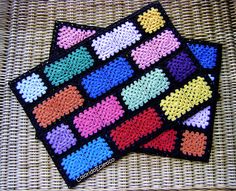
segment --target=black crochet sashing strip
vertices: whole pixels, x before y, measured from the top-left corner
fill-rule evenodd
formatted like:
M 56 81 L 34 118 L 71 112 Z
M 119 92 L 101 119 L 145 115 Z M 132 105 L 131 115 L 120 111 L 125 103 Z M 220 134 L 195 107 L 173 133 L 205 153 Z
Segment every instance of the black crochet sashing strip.
M 75 111 L 66 117 L 62 117 L 61 120 L 58 120 L 46 129 L 39 127 L 33 116 L 32 112 L 32 108 L 47 98 L 52 96 L 56 92 L 63 88 L 69 84 L 76 85 L 81 92 L 82 95 L 86 95 L 85 93 L 78 84 L 78 76 L 74 77 L 73 79 L 57 87 L 52 86 L 44 75 L 42 68 L 52 62 L 56 60 L 56 58 L 52 58 L 52 60 L 44 63 L 31 70 L 25 74 L 14 80 L 10 83 L 12 91 L 13 91 L 29 117 L 37 132 L 39 136 L 43 138 L 46 132 L 52 129 L 52 127 L 56 126 L 64 122 L 71 125 L 71 120 L 74 114 L 84 110 L 84 107 Z M 197 61 L 193 56 L 188 48 L 184 43 L 184 41 L 177 32 L 168 18 L 165 12 L 159 3 L 154 3 L 147 6 L 128 17 L 108 27 L 106 31 L 109 31 L 121 23 L 127 20 L 133 20 L 141 13 L 152 7 L 156 7 L 160 11 L 166 22 L 166 26 L 171 29 L 178 39 L 182 43 L 181 47 L 173 54 L 165 58 L 166 60 L 170 59 L 179 52 L 184 49 L 187 52 L 198 67 L 198 71 L 193 75 L 182 83 L 178 85 L 174 85 L 163 95 L 158 97 L 158 99 L 162 99 L 173 90 L 181 87 L 196 76 L 201 76 L 205 78 L 207 82 L 211 85 L 211 90 L 213 90 L 210 79 L 209 79 L 201 68 Z M 43 80 L 50 91 L 46 94 L 33 103 L 31 104 L 25 104 L 15 87 L 17 82 L 34 71 L 36 71 L 43 79 Z M 45 145 L 51 156 L 58 168 L 69 187 L 75 186 L 79 182 L 72 180 L 70 180 L 62 168 L 60 163 L 62 158 L 70 153 L 71 153 L 79 148 L 84 144 L 81 143 L 76 145 L 60 156 L 57 156 L 51 152 L 49 146 Z M 139 109 L 134 112 L 127 111 L 126 116 L 119 120 L 105 130 L 114 128 L 129 118 L 135 115 L 149 106 L 153 106 L 155 109 L 156 107 L 160 114 L 160 110 L 153 101 L 149 101 L 143 108 Z M 132 147 L 129 148 L 122 152 L 119 151 L 114 144 L 110 139 L 107 133 L 104 137 L 109 143 L 109 146 L 113 149 L 115 160 L 126 154 Z M 211 103 L 215 100 L 213 98 L 202 104 L 196 107 L 190 112 L 186 115 L 177 120 L 178 124 L 183 119 L 185 119 Z M 87 47 L 90 43 L 89 42 L 97 36 L 102 34 L 102 32 L 90 38 L 84 42 L 79 44 L 72 48 L 63 55 L 61 55 L 61 58 L 70 52 L 74 50 L 82 45 Z M 148 37 L 143 34 L 143 39 L 138 43 L 132 46 L 128 49 L 130 50 L 139 44 L 157 34 L 163 31 L 163 29 L 152 35 Z M 117 94 L 122 87 L 117 87 L 106 93 L 106 95 L 100 96 L 99 99 L 100 100 L 104 98 L 108 95 L 113 94 L 110 92 L 117 92 L 112 95 Z M 164 115 L 161 114 L 162 119 L 164 122 L 163 130 L 168 128 L 173 123 L 166 120 Z M 85 140 L 85 142 L 89 142 L 95 138 L 103 135 L 103 131 Z M 87 96 L 83 96 L 87 101 L 86 105 L 90 106 L 94 104 L 94 100 L 92 100 Z M 96 66 L 79 75 L 80 78 L 86 74 L 90 73 L 93 70 L 98 68 L 100 66 Z M 140 145 L 145 142 L 145 137 L 134 143 L 134 147 Z M 135 71 L 139 75 L 133 78 L 132 77 L 132 81 L 144 73 L 136 68 Z M 151 65 L 145 72 L 146 73 L 156 67 Z M 168 74 L 169 81 L 173 84 L 173 78 Z M 162 61 L 165 59 L 161 59 L 159 65 L 161 69 L 163 64 Z M 78 140 L 82 139 L 77 132 L 76 137 Z M 122 85 L 124 86 L 131 82 L 130 80 Z M 115 55 L 117 56 L 127 50 L 125 50 Z M 97 61 L 95 53 L 93 55 L 95 61 Z M 143 30 L 138 26 L 136 26 L 141 32 Z M 107 62 L 111 61 L 112 58 L 105 61 Z M 125 109 L 128 106 L 122 105 Z M 132 60 L 129 60 L 131 64 L 132 64 Z M 99 61 L 100 64 L 104 62 Z M 164 70 L 167 74 L 169 73 L 165 70 Z M 89 51 L 93 51 L 90 48 Z
M 210 105 L 209 123 L 206 129 L 198 128 L 192 126 L 188 126 L 180 123 L 175 124 L 171 129 L 177 130 L 177 136 L 176 141 L 175 148 L 172 152 L 162 151 L 152 148 L 145 148 L 141 146 L 136 146 L 134 150 L 136 152 L 142 152 L 148 154 L 156 155 L 173 157 L 178 158 L 190 160 L 198 160 L 208 162 L 210 157 L 212 141 L 213 128 L 215 115 L 216 105 L 216 101 Z M 185 130 L 193 131 L 195 132 L 204 133 L 207 137 L 206 152 L 205 157 L 190 156 L 182 154 L 180 151 L 180 149 L 182 134 Z M 56 21 L 55 24 L 53 34 L 53 39 L 51 45 L 50 53 L 50 57 L 56 57 L 58 52 L 64 52 L 65 49 L 58 47 L 56 38 L 58 35 L 59 29 L 63 26 L 74 27 L 72 28 L 101 31 L 104 29 L 98 27 L 82 25 L 77 24 L 68 22 Z M 212 43 L 207 41 L 196 40 L 190 39 L 185 39 L 186 43 L 195 44 L 205 45 L 213 47 L 217 50 L 217 62 L 215 67 L 211 69 L 204 69 L 207 73 L 212 75 L 215 79 L 214 80 L 214 91 L 218 93 L 219 76 L 220 72 L 221 60 L 221 45 L 216 43 Z M 151 140 L 146 137 L 145 143 L 149 142 Z M 155 137 L 155 132 L 149 137 Z M 158 130 L 157 135 L 161 134 Z M 217 97 L 214 98 L 217 100 Z

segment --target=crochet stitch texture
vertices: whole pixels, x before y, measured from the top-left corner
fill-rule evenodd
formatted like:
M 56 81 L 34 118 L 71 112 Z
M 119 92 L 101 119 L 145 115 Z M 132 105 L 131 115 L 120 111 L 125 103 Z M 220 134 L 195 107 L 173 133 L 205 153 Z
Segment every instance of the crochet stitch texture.
M 138 16 L 138 20 L 137 20 L 145 31 L 146 33 L 150 33 L 150 34 L 156 31 L 164 26 L 165 22 L 165 21 L 161 15 L 161 13 L 156 8 L 152 8 L 148 10 L 141 15 Z
M 66 151 L 70 148 L 76 144 L 77 140 L 74 136 L 74 135 L 68 125 L 62 124 L 58 126 L 51 131 L 47 133 L 46 138 L 54 151 L 57 154 L 61 154 Z
M 127 21 L 119 26 L 118 26 L 111 31 L 104 34 L 98 37 L 92 41 L 92 46 L 97 54 L 99 59 L 104 60 L 105 60 L 115 54 L 131 45 L 140 40 L 141 36 L 141 35 L 137 29 L 132 22 Z
M 187 84 L 183 87 L 172 92 L 167 96 L 163 99 L 161 101 L 160 105 L 165 114 L 169 120 L 173 121 L 179 118 L 193 107 L 208 100 L 212 95 L 212 91 L 210 90 L 210 86 L 207 85 L 207 83 L 204 78 L 198 76 L 197 78 L 192 80 Z
M 74 86 L 69 85 L 62 90 L 58 93 L 39 104 L 33 109 L 33 114 L 35 114 L 35 119 L 36 117 L 37 121 L 41 127 L 45 128 L 49 125 L 56 121 L 56 120 L 61 118 L 61 117 L 70 113 L 79 107 L 83 105 L 84 101 L 84 100 L 81 95 L 77 88 Z
M 57 86 L 71 79 L 76 75 L 80 74 L 81 73 L 92 66 L 94 63 L 94 61 L 87 48 L 81 46 L 81 47 L 72 52 L 65 57 L 60 59 L 59 61 L 56 61 L 45 67 L 44 72 L 46 76 L 51 83 L 52 85 Z
M 190 117 L 182 123 L 184 124 L 184 125 L 196 127 L 206 129 L 208 127 L 210 118 L 210 109 L 211 107 L 209 106 L 207 107 L 202 110 L 201 110 L 194 115 Z
M 188 46 L 195 56 L 200 62 L 203 68 L 207 69 L 211 69 L 215 67 L 216 65 L 217 56 L 217 52 L 216 48 L 212 47 L 207 46 L 209 45 L 193 44 L 188 44 Z
M 33 73 L 29 76 L 28 76 L 17 83 L 16 89 L 20 90 L 19 91 L 19 94 L 21 94 L 21 96 L 24 100 L 26 102 L 31 103 L 36 100 L 44 94 L 46 93 L 47 88 L 42 80 L 39 76 L 38 74 Z
M 134 111 L 134 110 L 139 108 L 149 101 L 150 100 L 157 97 L 158 96 L 162 93 L 169 88 L 170 83 L 169 83 L 168 79 L 162 69 L 160 69 L 156 68 L 139 79 L 133 82 L 129 85 L 127 87 L 123 88 L 121 94 L 125 104 L 127 105 L 130 110 Z
M 183 134 L 183 136 L 180 150 L 181 150 L 183 154 L 187 155 L 198 156 L 200 157 L 204 155 L 205 153 L 206 144 L 207 136 L 204 135 L 204 133 L 195 132 L 186 130 Z
M 128 80 L 132 76 L 134 72 L 126 59 L 122 57 L 118 57 L 104 66 L 92 72 L 88 75 L 82 79 L 82 84 L 89 95 L 90 97 L 95 98 L 105 93 L 112 88 Z
M 176 81 L 181 82 L 184 80 L 196 71 L 196 67 L 190 57 L 183 51 L 181 52 L 169 61 L 167 63 L 167 68 L 171 74 L 175 79 Z
M 69 177 L 70 179 L 74 180 L 85 173 L 112 157 L 113 153 L 113 152 L 107 143 L 103 138 L 99 137 L 95 139 L 82 147 L 82 148 L 62 159 L 61 165 Z
M 165 57 L 170 54 L 174 51 L 179 48 L 180 44 L 180 43 L 171 30 L 166 30 L 159 34 L 157 35 L 153 38 L 143 43 L 139 46 L 133 50 L 132 49 L 131 55 L 133 59 L 140 69 L 144 69 L 159 61 L 161 58 Z
M 128 120 L 127 120 L 119 126 L 112 130 L 111 131 L 110 136 L 117 146 L 119 150 L 123 150 L 133 144 L 134 142 L 160 128 L 161 128 L 162 124 L 161 118 L 159 117 L 158 113 L 151 107 L 141 112 L 132 118 Z
M 176 131 L 173 129 L 165 131 L 147 143 L 140 147 L 146 148 L 150 148 L 155 149 L 159 151 L 164 151 L 171 152 L 175 149 L 175 145 L 177 136 L 177 131 Z
M 96 31 L 94 30 L 88 30 L 78 29 L 74 27 L 66 26 L 64 26 L 60 28 L 58 33 L 57 36 L 57 45 L 61 48 L 65 49 L 65 50 L 70 48 L 74 45 L 78 44 L 80 42 L 96 33 Z
M 86 138 L 91 135 L 96 133 L 103 128 L 113 123 L 121 117 L 123 116 L 124 112 L 124 111 L 120 103 L 115 96 L 112 95 L 107 97 L 99 103 L 92 107 L 90 107 L 86 110 L 80 113 L 74 117 L 74 124 L 81 136 L 82 136 Z

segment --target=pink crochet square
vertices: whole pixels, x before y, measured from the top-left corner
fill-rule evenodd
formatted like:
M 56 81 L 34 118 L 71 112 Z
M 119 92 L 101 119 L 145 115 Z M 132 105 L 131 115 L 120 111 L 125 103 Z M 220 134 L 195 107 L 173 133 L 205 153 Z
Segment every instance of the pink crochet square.
M 57 45 L 61 48 L 66 49 L 70 48 L 74 45 L 79 43 L 80 42 L 96 33 L 96 31 L 94 30 L 88 30 L 78 29 L 68 26 L 62 26 L 64 27 L 60 28 L 58 33 L 57 40 Z
M 74 124 L 76 128 L 77 128 L 81 135 L 81 136 L 86 138 L 91 135 L 95 133 L 105 127 L 113 123 L 121 117 L 123 116 L 124 111 L 121 106 L 120 103 L 115 96 L 111 95 L 111 96 L 106 97 L 106 99 L 101 101 L 101 103 L 98 103 L 94 106 L 89 108 L 83 112 L 78 114 L 74 119 Z
M 152 39 L 142 44 L 138 47 L 136 49 L 132 50 L 131 57 L 132 55 L 133 59 L 140 69 L 144 69 L 148 67 L 161 59 L 161 58 L 166 56 L 180 47 L 180 43 L 173 33 L 173 32 L 169 30 L 166 30 L 159 34 Z

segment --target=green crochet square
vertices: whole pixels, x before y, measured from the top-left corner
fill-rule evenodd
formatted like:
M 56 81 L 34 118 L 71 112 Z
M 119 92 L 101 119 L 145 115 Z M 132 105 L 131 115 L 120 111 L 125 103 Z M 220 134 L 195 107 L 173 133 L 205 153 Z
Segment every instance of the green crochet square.
M 51 83 L 52 85 L 57 86 L 71 79 L 76 75 L 77 75 L 81 73 L 90 67 L 94 64 L 94 61 L 88 50 L 84 47 L 80 47 L 63 58 L 50 64 L 50 65 L 45 67 L 44 72 L 47 77 Z
M 168 79 L 162 69 L 156 69 L 146 74 L 136 81 L 135 81 L 126 87 L 122 90 L 121 94 L 125 103 L 128 107 L 128 109 L 132 110 L 133 111 L 138 108 L 142 106 L 150 100 L 155 98 L 161 94 L 161 93 L 166 91 L 169 87 L 170 83 Z

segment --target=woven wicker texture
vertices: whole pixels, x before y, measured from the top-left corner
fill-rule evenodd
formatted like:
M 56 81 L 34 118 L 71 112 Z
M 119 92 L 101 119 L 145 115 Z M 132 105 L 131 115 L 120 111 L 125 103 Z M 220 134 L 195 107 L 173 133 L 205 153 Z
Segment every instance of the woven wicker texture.
M 35 132 L 22 108 L 10 90 L 7 82 L 18 76 L 48 58 L 52 31 L 55 19 L 78 23 L 104 27 L 146 5 L 148 1 L 138 0 L 133 1 L 119 0 L 78 1 L 74 0 L 62 1 L 31 1 L 24 0 L 20 1 L 1 1 L 1 34 L 0 75 L 0 118 L 1 122 L 0 133 L 0 165 L 0 190 L 27 189 L 68 189 L 43 146 L 35 137 Z M 208 164 L 141 154 L 131 154 L 108 167 L 79 185 L 79 189 L 119 190 L 124 189 L 134 190 L 141 189 L 164 189 L 169 188 L 173 189 L 190 188 L 198 189 L 205 188 L 236 188 L 236 115 L 236 46 L 235 42 L 236 34 L 236 6 L 233 0 L 214 0 L 210 1 L 194 0 L 180 0 L 172 3 L 168 0 L 161 0 L 162 4 L 175 25 L 184 37 L 202 39 L 223 44 L 223 60 L 220 84 L 220 92 L 221 98 L 217 106 L 217 112 L 214 130 L 213 150 Z

